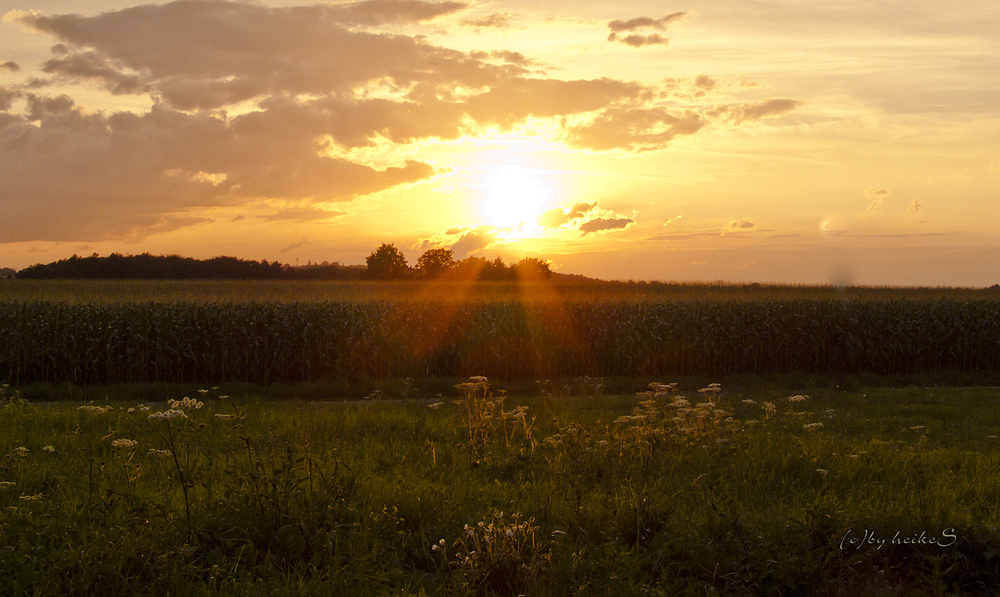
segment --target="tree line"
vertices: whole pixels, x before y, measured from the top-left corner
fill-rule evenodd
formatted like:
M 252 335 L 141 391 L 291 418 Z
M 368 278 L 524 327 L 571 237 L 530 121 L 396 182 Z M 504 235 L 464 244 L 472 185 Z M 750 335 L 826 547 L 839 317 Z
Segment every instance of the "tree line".
M 383 244 L 366 259 L 366 276 L 371 279 L 474 279 L 486 281 L 503 281 L 548 279 L 552 276 L 548 262 L 535 258 L 525 258 L 515 264 L 507 266 L 499 256 L 492 261 L 481 257 L 471 257 L 456 261 L 451 250 L 442 248 L 431 249 L 425 252 L 418 258 L 414 267 L 410 267 L 401 251 L 392 244 Z
M 448 249 L 432 249 L 423 253 L 413 268 L 409 266 L 401 251 L 391 244 L 383 244 L 366 259 L 366 266 L 348 266 L 329 264 L 296 267 L 278 262 L 246 260 L 233 257 L 218 257 L 202 260 L 174 255 L 156 256 L 146 253 L 139 255 L 124 255 L 117 253 L 102 257 L 95 253 L 88 257 L 74 256 L 47 264 L 37 264 L 18 271 L 13 277 L 20 279 L 220 279 L 245 280 L 356 280 L 441 279 L 514 280 L 520 278 L 548 278 L 551 274 L 548 263 L 530 257 L 507 267 L 500 257 L 490 261 L 478 256 L 456 261 Z

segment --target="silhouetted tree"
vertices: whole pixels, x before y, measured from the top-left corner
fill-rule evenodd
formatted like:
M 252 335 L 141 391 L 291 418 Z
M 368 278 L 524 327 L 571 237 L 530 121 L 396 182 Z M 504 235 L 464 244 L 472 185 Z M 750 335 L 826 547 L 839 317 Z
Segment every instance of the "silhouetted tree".
M 535 258 L 524 258 L 512 267 L 517 275 L 518 279 L 527 281 L 544 280 L 551 278 L 552 273 L 548 262 Z
M 436 278 L 454 265 L 453 253 L 450 249 L 438 248 L 426 251 L 418 258 L 415 268 L 422 276 L 429 278 Z
M 368 277 L 375 279 L 397 279 L 405 277 L 408 274 L 409 270 L 405 257 L 400 250 L 395 247 L 394 244 L 383 244 L 366 259 Z

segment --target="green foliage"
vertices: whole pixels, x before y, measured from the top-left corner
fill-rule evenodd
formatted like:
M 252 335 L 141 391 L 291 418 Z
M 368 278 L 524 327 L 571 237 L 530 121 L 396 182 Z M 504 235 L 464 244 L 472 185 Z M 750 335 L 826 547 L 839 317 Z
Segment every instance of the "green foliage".
M 440 248 L 427 250 L 418 259 L 416 265 L 416 269 L 424 278 L 434 279 L 439 277 L 455 264 L 451 250 Z
M 400 279 L 408 276 L 409 270 L 404 254 L 392 244 L 383 244 L 366 258 L 367 270 L 367 277 L 372 279 L 385 280 Z
M 346 405 L 228 403 L 213 392 L 156 406 L 129 404 L 18 405 L 0 414 L 0 538 L 0 595 L 327 594 L 519 595 L 660 594 L 989 595 L 1000 582 L 997 433 L 1000 415 L 992 390 L 871 390 L 786 397 L 766 393 L 745 395 L 710 384 L 699 393 L 660 383 L 641 395 L 531 399 L 510 409 L 478 378 L 458 392 L 458 401 Z M 509 435 L 496 413 L 536 412 L 531 428 L 544 440 L 531 453 L 520 430 Z M 493 457 L 469 463 L 469 399 L 480 402 L 481 443 Z M 862 536 L 882 540 L 885 544 L 856 542 Z
M 88 384 L 166 382 L 213 384 L 221 382 L 278 383 L 343 380 L 463 377 L 478 373 L 501 380 L 579 377 L 652 377 L 793 373 L 827 375 L 908 375 L 942 371 L 975 373 L 1000 372 L 1000 303 L 993 301 L 837 301 L 833 300 L 686 302 L 561 302 L 549 300 L 483 301 L 444 297 L 423 301 L 176 303 L 55 304 L 46 302 L 0 302 L 0 383 Z

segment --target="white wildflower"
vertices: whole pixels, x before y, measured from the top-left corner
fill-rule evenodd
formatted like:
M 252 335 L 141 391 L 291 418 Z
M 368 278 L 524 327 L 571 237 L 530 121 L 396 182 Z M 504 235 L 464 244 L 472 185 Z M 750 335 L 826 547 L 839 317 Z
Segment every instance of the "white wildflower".
M 42 450 L 46 452 L 51 453 L 55 452 L 55 448 L 51 445 L 47 445 L 42 448 Z
M 791 402 L 803 402 L 808 399 L 808 395 L 796 395 L 788 397 L 788 401 Z
M 111 446 L 112 448 L 117 449 L 131 448 L 135 447 L 139 443 L 135 440 L 122 438 L 112 441 Z
M 817 422 L 815 423 L 811 423 L 803 425 L 803 430 L 809 432 L 817 430 L 824 427 L 823 422 Z
M 203 402 L 186 397 L 179 401 L 171 399 L 168 400 L 168 406 L 172 409 L 199 409 L 203 407 Z
M 188 418 L 184 411 L 172 408 L 169 410 L 155 413 L 148 415 L 147 419 L 154 419 L 160 421 L 169 420 L 177 418 Z
M 113 410 L 113 407 L 109 406 L 104 407 L 92 405 L 84 405 L 77 408 L 77 410 L 82 411 L 88 414 L 99 415 Z
M 158 457 L 169 457 L 173 454 L 168 450 L 150 449 L 147 455 Z
M 30 450 L 24 447 L 19 447 L 14 449 L 14 453 L 16 457 L 21 458 L 27 458 L 31 456 Z

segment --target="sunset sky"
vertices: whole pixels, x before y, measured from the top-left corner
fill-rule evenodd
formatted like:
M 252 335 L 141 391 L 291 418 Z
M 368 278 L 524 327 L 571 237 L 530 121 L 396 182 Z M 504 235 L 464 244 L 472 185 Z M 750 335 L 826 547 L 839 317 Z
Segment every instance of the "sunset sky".
M 80 254 L 142 253 L 359 264 L 383 241 L 400 247 L 412 265 L 427 248 L 450 247 L 457 257 L 547 258 L 555 270 L 609 279 L 980 286 L 1000 283 L 1000 5 L 994 0 L 952 2 L 747 0 L 590 2 L 370 0 L 350 3 L 183 1 L 149 4 L 114 1 L 0 0 L 0 267 L 20 268 Z

